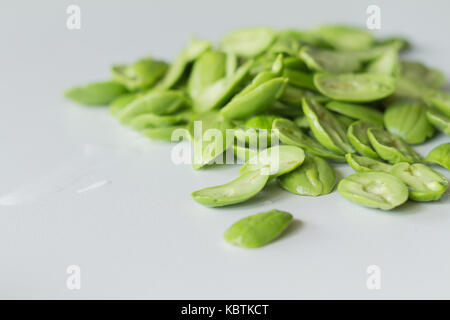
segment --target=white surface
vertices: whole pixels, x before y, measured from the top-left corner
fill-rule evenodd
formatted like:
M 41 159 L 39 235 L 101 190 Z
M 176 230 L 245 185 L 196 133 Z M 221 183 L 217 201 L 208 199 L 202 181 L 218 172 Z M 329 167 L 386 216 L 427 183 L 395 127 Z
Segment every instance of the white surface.
M 212 170 L 193 171 L 189 166 L 175 166 L 170 161 L 170 145 L 149 141 L 119 125 L 106 109 L 85 108 L 74 105 L 62 98 L 62 90 L 73 85 L 106 78 L 111 63 L 130 61 L 149 54 L 171 59 L 185 43 L 189 34 L 215 40 L 225 31 L 248 25 L 269 25 L 275 27 L 306 27 L 323 22 L 337 21 L 365 24 L 367 4 L 379 4 L 382 11 L 382 35 L 403 34 L 410 36 L 417 46 L 411 55 L 443 70 L 450 78 L 450 45 L 447 34 L 450 29 L 448 1 L 302 1 L 41 1 L 1 1 L 0 20 L 1 59 L 0 176 L 0 197 L 8 194 L 11 206 L 0 205 L 0 298 L 234 298 L 274 299 L 286 298 L 450 298 L 450 257 L 448 247 L 450 238 L 449 193 L 436 203 L 408 203 L 394 212 L 386 213 L 357 206 L 340 197 L 336 192 L 320 198 L 300 197 L 270 186 L 254 200 L 238 206 L 220 209 L 206 209 L 189 198 L 190 191 L 227 181 L 239 168 L 231 166 Z M 224 244 L 221 237 L 227 227 L 244 216 L 273 208 L 292 212 L 297 221 L 285 236 L 267 247 L 257 250 L 244 250 Z M 81 5 L 83 27 L 78 31 L 66 30 L 66 6 L 73 3 Z M 82 273 L 81 291 L 71 291 L 66 288 L 66 268 L 71 264 L 80 265 Z M 371 291 L 366 288 L 366 268 L 373 264 L 380 266 L 382 274 L 382 290 Z M 423 155 L 434 146 L 450 139 L 442 135 L 418 149 Z M 351 169 L 342 165 L 336 168 L 340 177 L 350 173 Z

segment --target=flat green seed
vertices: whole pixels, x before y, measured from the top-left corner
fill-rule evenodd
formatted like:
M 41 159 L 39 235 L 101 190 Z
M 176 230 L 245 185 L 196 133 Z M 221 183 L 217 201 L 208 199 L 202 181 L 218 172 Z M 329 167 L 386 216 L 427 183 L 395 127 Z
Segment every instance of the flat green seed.
M 231 52 L 243 57 L 252 57 L 256 56 L 264 51 L 269 48 L 269 47 L 275 39 L 276 33 L 272 29 L 264 27 L 260 27 L 254 28 L 241 29 L 233 32 L 224 37 L 221 42 L 220 46 L 223 51 L 227 52 Z
M 329 45 L 337 50 L 344 50 L 353 51 L 369 49 L 374 42 L 374 38 L 371 33 L 365 30 L 357 28 L 347 26 L 337 25 L 325 25 L 327 26 L 322 26 L 314 30 L 314 34 Z
M 227 105 L 221 109 L 221 114 L 228 119 L 244 119 L 252 115 L 263 112 L 269 108 L 281 94 L 288 80 L 284 78 L 276 78 L 265 82 L 249 92 L 245 94 L 234 97 Z
M 323 72 L 338 73 L 343 73 L 356 72 L 361 68 L 361 64 L 359 60 L 347 54 L 336 51 L 319 49 L 314 49 L 309 47 L 305 47 L 300 50 L 300 56 L 306 64 L 310 70 Z
M 390 49 L 392 50 L 388 50 L 382 55 L 369 64 L 366 71 L 369 73 L 378 74 L 382 74 L 390 76 L 396 76 L 400 74 L 400 64 L 398 56 L 398 50 L 394 49 Z
M 303 111 L 307 118 L 311 129 L 316 139 L 324 146 L 331 151 L 343 155 L 349 152 L 354 152 L 353 148 L 348 140 L 345 127 L 342 124 L 331 112 L 317 102 L 311 99 L 303 99 Z
M 98 105 L 106 105 L 127 92 L 127 89 L 121 84 L 117 82 L 113 81 L 108 81 L 106 82 L 102 82 L 92 83 L 84 86 L 76 87 L 69 89 L 64 93 L 65 97 L 83 105 L 93 106 Z
M 300 195 L 311 196 L 318 196 L 327 194 L 331 192 L 336 182 L 336 178 L 334 170 L 326 161 L 319 157 L 311 156 L 307 156 L 301 166 L 291 172 L 284 175 L 279 178 L 280 185 L 289 192 Z
M 133 91 L 148 88 L 154 85 L 164 75 L 168 68 L 167 63 L 150 58 L 146 58 L 138 61 L 130 65 L 123 65 L 113 66 L 112 71 L 115 80 L 121 83 L 126 86 L 128 90 Z
M 120 96 L 115 99 L 109 104 L 109 108 L 110 114 L 114 116 L 118 116 L 119 114 L 124 108 L 138 97 L 140 96 L 140 93 L 127 93 Z
M 191 73 L 189 77 L 188 90 L 190 97 L 194 99 L 196 97 L 207 87 L 225 76 L 226 68 L 226 56 L 224 53 L 216 51 L 206 51 L 197 59 L 193 65 Z
M 326 96 L 339 101 L 358 102 L 369 102 L 382 99 L 392 94 L 395 90 L 395 81 L 393 77 L 385 75 L 364 73 L 358 74 L 338 74 L 340 75 L 322 73 L 314 75 L 314 84 L 321 93 Z
M 273 126 L 274 129 L 278 130 L 279 138 L 282 143 L 286 145 L 291 145 L 299 147 L 303 149 L 308 153 L 314 155 L 319 156 L 340 162 L 344 162 L 344 157 L 341 155 L 332 152 L 323 147 L 322 145 L 311 138 L 307 135 L 295 124 L 291 121 L 286 119 L 278 119 L 274 121 Z
M 354 154 L 348 153 L 345 157 L 348 163 L 355 171 L 359 172 L 378 171 L 385 172 L 389 173 L 392 167 L 392 166 L 383 162 L 367 157 L 362 156 L 358 156 Z
M 430 91 L 426 96 L 426 100 L 428 101 L 440 111 L 445 115 L 450 118 L 450 94 L 440 91 Z
M 197 202 L 208 207 L 217 207 L 230 205 L 243 202 L 254 196 L 260 192 L 266 184 L 270 176 L 261 174 L 260 169 L 255 171 L 250 171 L 241 175 L 236 179 L 226 184 L 214 187 L 210 187 L 196 191 L 191 194 L 192 198 Z
M 444 176 L 425 165 L 420 163 L 412 164 L 404 162 L 393 165 L 391 173 L 403 181 L 409 189 L 409 196 L 412 200 L 419 201 L 432 201 L 439 200 L 447 188 L 448 186 L 448 181 Z
M 349 117 L 354 119 L 363 120 L 369 122 L 374 123 L 380 126 L 383 126 L 383 114 L 379 111 L 367 106 L 349 103 L 340 102 L 336 101 L 331 101 L 326 104 L 327 108 L 333 111 L 338 113 Z
M 221 79 L 213 83 L 205 88 L 198 96 L 194 97 L 194 109 L 198 112 L 205 112 L 214 109 L 223 105 L 232 95 L 235 91 L 237 87 L 241 85 L 248 73 L 253 62 L 249 60 L 248 62 L 239 67 L 236 72 Z
M 369 128 L 376 127 L 373 123 L 362 121 L 357 121 L 350 125 L 347 131 L 347 136 L 352 145 L 358 153 L 362 154 L 361 155 L 375 159 L 379 159 L 379 157 L 375 150 L 371 146 L 371 144 L 367 132 Z
M 301 88 L 305 88 L 310 90 L 317 91 L 314 84 L 313 78 L 313 74 L 296 70 L 289 69 L 285 69 L 283 72 L 283 76 L 289 79 L 289 84 Z
M 419 104 L 407 102 L 398 102 L 390 105 L 385 112 L 384 117 L 384 122 L 388 131 L 400 137 L 408 143 L 411 144 L 418 144 L 423 142 L 429 138 L 434 134 L 434 127 L 431 125 L 426 116 L 426 107 Z
M 250 143 L 252 148 L 261 148 L 262 143 L 266 147 L 270 146 L 275 135 L 272 131 L 272 125 L 275 120 L 280 117 L 273 115 L 259 115 L 251 118 L 246 121 L 244 129 L 235 131 L 235 135 L 238 140 L 243 142 L 248 145 Z
M 429 154 L 426 156 L 425 161 L 430 163 L 434 163 L 438 164 L 443 167 L 450 170 L 450 143 L 446 143 L 438 146 L 431 150 Z
M 234 125 L 229 121 L 223 118 L 223 116 L 217 111 L 211 111 L 198 115 L 192 119 L 188 127 L 193 145 L 194 153 L 194 157 L 193 166 L 196 171 L 208 164 L 222 154 L 226 149 L 232 145 L 233 140 L 227 138 L 227 129 L 234 129 Z M 197 133 L 194 126 L 198 126 L 198 131 Z
M 443 132 L 448 135 L 450 135 L 450 117 L 445 116 L 444 114 L 436 110 L 428 110 L 426 113 L 427 118 L 430 123 L 437 129 Z
M 396 177 L 388 173 L 380 172 L 358 172 L 343 179 L 339 182 L 337 190 L 344 198 L 361 205 L 373 208 L 378 208 L 384 210 L 390 210 L 406 202 L 408 198 L 408 189 L 402 181 Z
M 241 168 L 238 175 L 244 175 L 249 172 L 258 171 L 264 175 L 268 175 L 272 178 L 285 174 L 293 170 L 302 164 L 305 158 L 305 155 L 303 149 L 293 146 L 283 145 L 279 145 L 261 151 L 254 157 L 249 159 Z
M 235 223 L 225 232 L 224 237 L 227 242 L 246 248 L 257 248 L 265 245 L 271 242 L 280 236 L 283 231 L 291 224 L 293 217 L 290 213 L 281 211 L 275 209 L 269 211 L 253 215 L 242 219 Z
M 125 124 L 130 122 L 135 117 L 143 114 L 150 113 L 161 115 L 165 115 L 173 113 L 179 110 L 186 105 L 187 101 L 183 93 L 179 91 L 151 91 L 128 104 L 119 114 L 119 120 Z
M 367 132 L 370 141 L 372 146 L 376 151 L 381 158 L 394 164 L 400 162 L 409 162 L 407 163 L 422 162 L 422 157 L 416 152 L 404 141 L 400 138 L 382 129 L 376 128 L 369 128 Z
M 445 82 L 445 78 L 443 74 L 439 70 L 430 68 L 419 62 L 413 61 L 401 61 L 401 74 L 405 78 L 424 85 L 428 87 L 439 89 L 443 86 Z

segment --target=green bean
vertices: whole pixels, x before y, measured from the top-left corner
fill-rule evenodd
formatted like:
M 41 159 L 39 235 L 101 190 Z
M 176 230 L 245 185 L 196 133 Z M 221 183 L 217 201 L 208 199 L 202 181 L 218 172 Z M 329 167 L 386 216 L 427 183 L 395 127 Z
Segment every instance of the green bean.
M 270 211 L 257 214 L 244 218 L 235 223 L 225 232 L 224 237 L 226 241 L 239 246 L 247 248 L 257 248 L 265 245 L 271 242 L 279 236 L 291 223 L 294 217 L 289 213 L 277 210 L 270 210 Z
M 70 89 L 65 92 L 65 97 L 83 105 L 103 105 L 108 104 L 128 91 L 122 84 L 114 81 L 108 81 L 106 82 L 102 82 L 92 83 L 85 86 L 79 87 L 75 87 Z

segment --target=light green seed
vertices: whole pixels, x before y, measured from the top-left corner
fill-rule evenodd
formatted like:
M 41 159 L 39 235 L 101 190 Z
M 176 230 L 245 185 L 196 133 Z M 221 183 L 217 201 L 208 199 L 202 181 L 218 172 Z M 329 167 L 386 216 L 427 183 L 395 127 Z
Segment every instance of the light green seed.
M 135 117 L 143 114 L 150 113 L 158 115 L 166 115 L 171 114 L 179 110 L 186 105 L 187 101 L 183 93 L 179 91 L 151 91 L 128 104 L 119 114 L 119 119 L 122 123 L 127 124 Z
M 348 153 L 345 157 L 348 163 L 355 171 L 359 172 L 363 172 L 376 171 L 385 172 L 389 173 L 392 167 L 392 166 L 383 162 L 367 157 L 362 156 L 358 156 L 354 154 Z
M 448 135 L 450 135 L 450 117 L 448 117 L 436 110 L 428 110 L 426 113 L 427 118 L 430 123 L 437 129 L 443 132 Z
M 227 52 L 231 52 L 243 57 L 252 57 L 256 56 L 261 53 L 269 47 L 275 39 L 276 33 L 272 29 L 264 27 L 260 27 L 258 28 L 253 28 L 241 29 L 233 32 L 224 37 L 221 42 L 220 46 L 223 51 Z
M 318 196 L 327 194 L 332 191 L 336 181 L 335 173 L 332 167 L 324 160 L 319 157 L 311 156 L 307 156 L 301 166 L 291 172 L 284 175 L 279 178 L 280 186 L 294 194 L 309 196 Z
M 369 102 L 382 99 L 392 94 L 395 90 L 395 82 L 394 78 L 386 75 L 378 74 L 360 73 L 362 74 L 341 74 L 337 75 L 329 74 L 319 74 L 314 75 L 314 84 L 321 93 L 326 96 L 339 101 L 356 102 Z
M 407 163 L 421 162 L 423 158 L 400 138 L 382 129 L 376 128 L 369 128 L 367 132 L 368 132 L 368 136 L 372 146 L 376 151 L 381 158 L 394 164 L 400 162 L 409 162 Z
M 300 56 L 307 65 L 310 70 L 314 71 L 334 73 L 346 73 L 355 72 L 361 69 L 361 64 L 360 60 L 352 56 L 342 52 L 322 49 L 316 49 L 308 47 L 303 47 L 300 51 Z
M 409 189 L 409 196 L 412 200 L 419 201 L 432 201 L 439 200 L 442 195 L 448 187 L 448 181 L 444 176 L 423 164 L 419 163 L 411 164 L 405 162 L 401 163 L 395 164 L 391 170 L 391 173 L 403 181 Z
M 426 117 L 426 107 L 416 103 L 404 102 L 390 104 L 384 114 L 384 122 L 388 131 L 400 137 L 408 143 L 411 144 L 418 144 L 423 142 L 432 136 L 433 136 L 435 130 Z
M 425 161 L 431 163 L 435 163 L 441 165 L 441 166 L 450 170 L 450 143 L 445 143 L 436 147 L 426 156 Z
M 316 139 L 324 146 L 328 149 L 336 153 L 344 155 L 349 152 L 355 152 L 347 137 L 345 128 L 339 120 L 328 110 L 317 102 L 311 99 L 305 100 L 303 102 L 303 111 L 307 118 L 310 127 Z
M 373 108 L 362 105 L 340 102 L 336 101 L 332 101 L 328 103 L 327 102 L 326 107 L 331 110 L 354 119 L 363 120 L 372 123 L 376 124 L 379 126 L 383 126 L 383 113 Z
M 278 130 L 279 138 L 282 143 L 287 145 L 291 145 L 299 147 L 303 149 L 308 153 L 314 155 L 319 156 L 340 162 L 344 162 L 344 157 L 341 155 L 332 152 L 323 147 L 323 146 L 308 136 L 295 124 L 289 120 L 285 119 L 276 119 L 273 124 L 273 128 Z
M 127 89 L 121 84 L 117 82 L 113 81 L 108 81 L 106 82 L 102 82 L 92 83 L 84 86 L 71 88 L 64 93 L 65 97 L 74 101 L 81 104 L 91 106 L 102 105 L 106 105 L 127 92 Z
M 323 41 L 337 50 L 347 51 L 356 51 L 368 49 L 372 46 L 374 42 L 374 38 L 372 34 L 366 30 L 347 26 L 339 25 L 326 25 L 318 28 L 314 30 L 314 34 Z
M 259 171 L 263 174 L 268 175 L 272 178 L 285 174 L 293 170 L 302 164 L 305 158 L 304 150 L 296 146 L 280 145 L 265 149 L 259 152 L 258 155 L 252 158 L 242 166 L 239 172 L 239 175 L 243 175 L 253 171 Z
M 235 223 L 225 232 L 224 237 L 227 242 L 246 248 L 257 248 L 265 245 L 271 242 L 280 236 L 283 231 L 291 224 L 293 217 L 290 213 L 281 211 L 275 209 L 269 211 L 253 215 L 242 219 Z
M 340 181 L 338 185 L 338 191 L 344 198 L 361 205 L 373 208 L 378 208 L 384 210 L 390 210 L 406 202 L 408 198 L 408 189 L 402 181 L 396 177 L 388 173 L 380 172 L 358 172 L 347 177 Z
M 367 132 L 369 128 L 375 128 L 376 126 L 375 124 L 363 121 L 357 121 L 350 125 L 347 131 L 347 136 L 352 145 L 358 153 L 362 154 L 361 155 L 375 159 L 379 159 L 379 157 L 375 150 L 371 146 L 370 140 Z
M 168 68 L 167 63 L 150 58 L 146 58 L 138 61 L 130 65 L 120 65 L 112 67 L 112 73 L 115 80 L 123 84 L 128 90 L 133 91 L 149 88 L 154 85 L 157 81 L 163 77 Z
M 194 200 L 203 205 L 210 207 L 215 207 L 226 206 L 243 202 L 251 198 L 260 192 L 266 184 L 270 176 L 262 174 L 260 170 L 246 172 L 236 179 L 226 184 L 218 186 L 203 189 L 193 192 L 191 195 Z

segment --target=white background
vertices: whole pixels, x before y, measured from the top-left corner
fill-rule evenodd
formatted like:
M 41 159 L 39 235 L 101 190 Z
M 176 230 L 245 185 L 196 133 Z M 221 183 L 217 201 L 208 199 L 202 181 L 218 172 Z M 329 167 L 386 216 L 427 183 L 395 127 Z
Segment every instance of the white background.
M 215 41 L 226 31 L 250 25 L 267 25 L 277 28 L 295 27 L 304 28 L 325 22 L 344 22 L 365 25 L 367 5 L 374 4 L 381 6 L 382 28 L 377 35 L 407 35 L 417 45 L 410 56 L 440 68 L 450 78 L 449 1 L 260 1 L 80 1 L 1 1 L 0 6 L 0 198 L 10 206 L 0 205 L 0 298 L 183 298 L 222 299 L 383 298 L 450 298 L 449 249 L 450 231 L 449 192 L 437 203 L 408 203 L 392 213 L 362 208 L 340 197 L 337 192 L 318 198 L 296 196 L 271 185 L 255 199 L 241 205 L 220 209 L 205 208 L 193 201 L 188 194 L 199 188 L 226 182 L 238 171 L 238 166 L 196 171 L 188 166 L 175 166 L 170 160 L 171 145 L 147 140 L 119 124 L 104 108 L 84 108 L 63 100 L 62 92 L 74 85 L 108 78 L 112 63 L 129 62 L 147 55 L 170 59 L 184 46 L 190 34 Z M 280 240 L 258 250 L 245 250 L 225 244 L 221 237 L 228 226 L 242 217 L 273 208 L 290 211 L 297 221 Z M 82 16 L 81 30 L 69 31 L 66 27 L 66 9 L 69 4 L 79 4 Z M 380 266 L 382 274 L 382 290 L 371 291 L 366 288 L 366 268 L 373 264 Z M 66 268 L 73 264 L 81 266 L 81 290 L 71 291 L 66 288 Z M 423 154 L 449 138 L 442 135 L 417 149 Z M 348 166 L 336 166 L 339 178 L 353 172 Z M 88 192 L 78 191 L 97 182 L 105 182 L 104 186 Z

